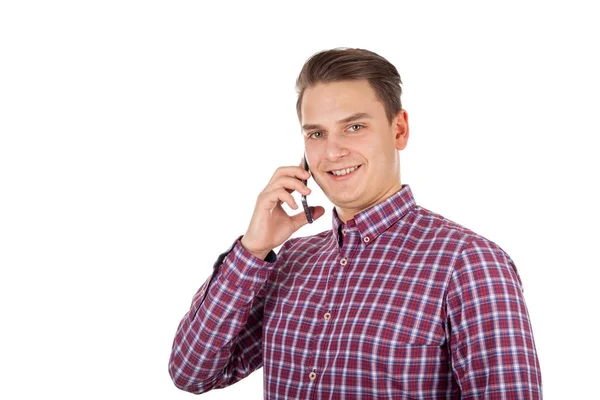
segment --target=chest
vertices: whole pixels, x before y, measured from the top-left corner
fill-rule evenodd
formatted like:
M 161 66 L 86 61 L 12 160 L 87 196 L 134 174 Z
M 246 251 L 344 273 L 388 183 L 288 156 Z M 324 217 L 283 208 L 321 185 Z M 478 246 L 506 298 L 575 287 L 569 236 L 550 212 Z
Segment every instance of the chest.
M 325 332 L 347 342 L 369 342 L 387 344 L 430 345 L 442 345 L 445 340 L 444 321 L 445 317 L 444 298 L 449 269 L 443 265 L 435 265 L 435 259 L 429 261 L 422 259 L 415 263 L 400 254 L 375 257 L 370 254 L 364 255 L 340 252 L 339 254 L 329 254 L 292 264 L 287 269 L 278 271 L 276 283 L 265 304 L 265 321 L 269 333 L 300 338 L 314 338 Z

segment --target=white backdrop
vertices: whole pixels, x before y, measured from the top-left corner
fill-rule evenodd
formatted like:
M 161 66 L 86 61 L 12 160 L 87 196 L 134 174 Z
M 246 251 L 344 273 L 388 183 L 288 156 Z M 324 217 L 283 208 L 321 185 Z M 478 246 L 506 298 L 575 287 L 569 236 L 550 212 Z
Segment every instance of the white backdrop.
M 295 112 L 295 80 L 305 60 L 317 51 L 335 47 L 359 47 L 375 51 L 396 65 L 404 82 L 403 103 L 408 112 L 411 131 L 407 148 L 400 153 L 402 182 L 410 184 L 418 204 L 466 226 L 499 244 L 516 262 L 524 287 L 540 360 L 546 399 L 600 399 L 597 389 L 598 361 L 598 203 L 599 73 L 597 12 L 586 2 L 469 2 L 303 2 L 292 7 L 286 2 L 223 2 L 218 6 L 193 1 L 52 2 L 6 1 L 0 4 L 0 305 L 2 322 L 0 346 L 1 399 L 193 398 L 172 385 L 167 368 L 174 333 L 196 291 L 209 275 L 214 262 L 248 226 L 256 198 L 278 166 L 299 164 L 304 149 Z M 203 395 L 203 399 L 262 399 L 262 368 L 235 385 Z M 310 203 L 326 207 L 325 217 L 295 233 L 304 236 L 330 229 L 332 206 L 312 180 Z

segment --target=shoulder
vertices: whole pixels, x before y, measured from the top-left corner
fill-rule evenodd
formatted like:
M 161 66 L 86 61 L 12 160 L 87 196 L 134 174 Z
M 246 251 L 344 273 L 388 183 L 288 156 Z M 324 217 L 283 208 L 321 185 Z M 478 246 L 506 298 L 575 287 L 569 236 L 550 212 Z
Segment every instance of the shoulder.
M 408 239 L 411 243 L 410 246 L 415 249 L 438 255 L 442 254 L 447 261 L 444 263 L 451 265 L 474 238 L 482 236 L 467 227 L 427 208 L 417 205 L 403 218 L 395 224 L 390 233 L 396 237 L 399 241 L 403 242 Z
M 501 246 L 492 240 L 450 219 L 422 207 L 417 207 L 412 214 L 409 228 L 416 232 L 413 240 L 421 246 L 419 253 L 423 253 L 430 249 L 436 249 L 432 254 L 447 267 L 446 293 L 449 304 L 460 308 L 462 303 L 469 301 L 479 304 L 486 298 L 509 298 L 520 299 L 524 290 L 523 285 L 516 266 L 513 260 Z
M 411 236 L 416 241 L 440 250 L 451 259 L 452 276 L 475 273 L 484 269 L 504 269 L 507 273 L 516 275 L 516 267 L 512 259 L 502 247 L 492 240 L 449 218 L 420 206 L 416 206 L 407 217 L 407 228 Z
M 443 238 L 446 240 L 454 240 L 459 242 L 464 245 L 473 237 L 478 235 L 474 231 L 440 214 L 421 206 L 416 206 L 409 217 L 411 224 L 415 226 L 416 230 L 420 231 L 433 237 Z
M 453 279 L 463 285 L 479 285 L 486 286 L 494 283 L 502 285 L 510 285 L 518 288 L 522 290 L 522 283 L 515 264 L 511 257 L 496 243 L 480 235 L 477 235 L 472 237 L 461 253 L 458 259 L 453 272 Z
M 327 230 L 314 235 L 293 237 L 284 242 L 278 254 L 278 257 L 289 259 L 295 259 L 325 251 L 334 243 L 331 230 Z
M 326 230 L 314 235 L 294 237 L 285 242 L 286 252 L 291 253 L 295 253 L 314 252 L 322 249 L 333 242 L 332 234 L 332 230 Z

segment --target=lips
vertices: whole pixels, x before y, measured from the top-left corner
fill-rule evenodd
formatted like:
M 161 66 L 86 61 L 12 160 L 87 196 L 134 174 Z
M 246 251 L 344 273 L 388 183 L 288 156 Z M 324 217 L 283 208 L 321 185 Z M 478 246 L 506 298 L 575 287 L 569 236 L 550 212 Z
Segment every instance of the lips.
M 359 165 L 355 170 L 347 174 L 338 176 L 333 174 L 334 173 L 328 172 L 328 176 L 334 180 L 335 181 L 346 180 L 351 178 L 356 174 L 357 174 L 360 169 L 361 169 L 362 165 Z
M 329 173 L 338 172 L 345 171 L 349 169 L 354 169 L 361 165 L 354 165 L 349 167 L 337 169 L 328 171 Z

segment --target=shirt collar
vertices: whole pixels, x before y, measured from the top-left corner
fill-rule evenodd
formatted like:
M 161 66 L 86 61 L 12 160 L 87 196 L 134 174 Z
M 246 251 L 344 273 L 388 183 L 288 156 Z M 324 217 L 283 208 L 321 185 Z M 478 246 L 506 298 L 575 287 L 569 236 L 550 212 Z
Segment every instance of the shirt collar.
M 357 214 L 345 224 L 340 220 L 335 207 L 333 207 L 332 220 L 332 228 L 333 236 L 338 247 L 342 233 L 342 229 L 352 229 L 356 227 L 360 235 L 361 242 L 368 246 L 371 243 L 381 234 L 409 212 L 416 204 L 413 194 L 408 184 L 403 184 L 400 190 L 381 202 Z

